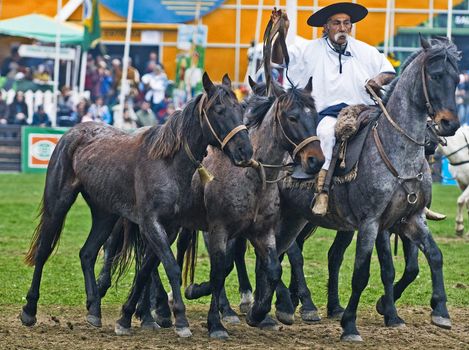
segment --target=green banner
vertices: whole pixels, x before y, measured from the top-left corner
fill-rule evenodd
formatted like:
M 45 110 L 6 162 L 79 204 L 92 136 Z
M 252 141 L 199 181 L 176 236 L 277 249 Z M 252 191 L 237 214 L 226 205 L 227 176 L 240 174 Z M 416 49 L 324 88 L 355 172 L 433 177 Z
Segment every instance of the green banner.
M 21 158 L 22 158 L 22 172 L 29 173 L 37 173 L 46 172 L 50 158 L 55 147 L 60 138 L 69 128 L 54 128 L 32 127 L 22 127 L 21 131 L 22 135 Z

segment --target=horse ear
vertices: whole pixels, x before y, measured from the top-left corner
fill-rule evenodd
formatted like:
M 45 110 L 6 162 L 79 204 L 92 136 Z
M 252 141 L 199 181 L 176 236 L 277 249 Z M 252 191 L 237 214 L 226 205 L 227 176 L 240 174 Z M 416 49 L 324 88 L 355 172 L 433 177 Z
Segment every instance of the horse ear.
M 312 92 L 312 77 L 310 77 L 307 84 L 306 85 L 304 89 L 306 91 L 310 93 Z
M 215 87 L 209 76 L 207 72 L 204 72 L 202 82 L 203 80 L 203 86 L 205 91 L 208 93 Z
M 252 76 L 248 76 L 248 82 L 252 90 L 254 90 L 257 85 L 255 81 L 250 77 Z
M 421 46 L 424 50 L 428 50 L 427 49 L 431 48 L 431 44 L 420 34 L 422 33 L 419 33 L 420 42 Z
M 222 79 L 222 84 L 226 86 L 231 89 L 231 81 L 228 75 L 229 74 L 224 74 L 223 78 Z

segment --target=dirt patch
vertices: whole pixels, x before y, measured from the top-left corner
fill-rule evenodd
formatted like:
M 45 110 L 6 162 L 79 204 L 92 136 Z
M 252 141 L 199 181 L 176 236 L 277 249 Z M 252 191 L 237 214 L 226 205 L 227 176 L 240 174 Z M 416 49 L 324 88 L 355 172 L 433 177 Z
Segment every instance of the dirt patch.
M 173 329 L 161 329 L 154 331 L 145 331 L 139 328 L 138 320 L 134 322 L 133 335 L 128 337 L 119 337 L 114 334 L 114 322 L 118 317 L 118 308 L 103 308 L 103 327 L 99 329 L 89 326 L 84 320 L 85 312 L 83 308 L 73 307 L 43 307 L 39 308 L 38 323 L 30 328 L 22 326 L 18 318 L 20 307 L 0 306 L 1 313 L 0 324 L 0 349 L 175 349 L 288 349 L 375 348 L 398 349 L 469 349 L 469 308 L 450 308 L 453 325 L 453 330 L 443 330 L 430 324 L 430 309 L 422 307 L 400 307 L 400 315 L 407 323 L 407 328 L 385 328 L 381 317 L 372 309 L 359 309 L 358 326 L 364 340 L 363 344 L 346 344 L 339 341 L 341 330 L 339 322 L 324 318 L 320 323 L 311 325 L 298 321 L 292 326 L 282 326 L 278 332 L 264 331 L 249 327 L 244 321 L 239 325 L 227 325 L 231 338 L 226 341 L 217 341 L 209 339 L 206 327 L 206 312 L 208 307 L 190 307 L 188 312 L 193 338 L 181 339 L 176 336 Z M 323 315 L 325 310 L 320 310 Z

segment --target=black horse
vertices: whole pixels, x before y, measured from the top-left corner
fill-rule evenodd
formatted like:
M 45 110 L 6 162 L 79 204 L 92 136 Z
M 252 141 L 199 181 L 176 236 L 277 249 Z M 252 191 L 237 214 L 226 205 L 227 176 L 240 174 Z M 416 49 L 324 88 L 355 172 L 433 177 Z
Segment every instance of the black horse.
M 92 122 L 79 124 L 62 137 L 54 151 L 48 168 L 39 224 L 36 229 L 30 249 L 25 259 L 28 264 L 35 265 L 33 280 L 21 316 L 23 324 L 30 326 L 35 324 L 40 283 L 43 266 L 58 242 L 66 215 L 79 193 L 83 195 L 92 212 L 92 227 L 88 238 L 80 252 L 87 296 L 88 322 L 96 326 L 101 326 L 100 297 L 98 293 L 94 271 L 95 262 L 99 250 L 108 237 L 120 216 L 138 225 L 143 236 L 149 246 L 163 263 L 174 293 L 173 309 L 177 333 L 181 336 L 191 336 L 185 313 L 185 308 L 180 291 L 181 273 L 169 245 L 175 237 L 178 219 L 185 215 L 185 205 L 184 194 L 189 190 L 193 173 L 199 166 L 209 144 L 222 149 L 236 166 L 248 166 L 252 155 L 252 149 L 246 129 L 242 123 L 242 110 L 231 88 L 231 81 L 224 75 L 222 85 L 214 85 L 206 73 L 203 82 L 205 93 L 192 100 L 183 111 L 175 112 L 164 126 L 150 128 L 142 132 L 131 135 L 112 127 Z

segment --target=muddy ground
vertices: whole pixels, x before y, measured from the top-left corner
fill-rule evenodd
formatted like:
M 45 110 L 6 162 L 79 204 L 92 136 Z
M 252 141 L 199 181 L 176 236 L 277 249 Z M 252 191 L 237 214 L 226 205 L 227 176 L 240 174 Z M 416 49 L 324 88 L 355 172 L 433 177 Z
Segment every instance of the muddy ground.
M 161 329 L 154 331 L 144 331 L 138 327 L 138 322 L 134 321 L 133 336 L 119 337 L 114 334 L 114 322 L 118 317 L 118 310 L 114 308 L 103 308 L 103 326 L 100 330 L 89 326 L 84 320 L 85 312 L 83 308 L 59 307 L 40 307 L 38 315 L 38 323 L 32 328 L 23 327 L 18 319 L 19 307 L 0 306 L 0 349 L 143 349 L 284 349 L 309 349 L 354 348 L 367 349 L 371 348 L 390 349 L 469 349 L 469 308 L 450 308 L 453 325 L 453 330 L 443 330 L 430 324 L 430 309 L 422 307 L 400 307 L 399 314 L 407 323 L 407 327 L 397 329 L 385 328 L 380 316 L 372 309 L 359 309 L 358 324 L 364 343 L 358 344 L 341 343 L 339 339 L 341 332 L 340 323 L 324 318 L 320 323 L 311 325 L 298 321 L 292 326 L 282 326 L 278 332 L 262 331 L 250 327 L 243 321 L 238 325 L 227 325 L 231 338 L 226 341 L 209 340 L 206 328 L 206 312 L 208 307 L 190 307 L 188 313 L 193 337 L 186 339 L 177 338 L 173 329 Z M 325 315 L 325 310 L 320 310 L 321 314 Z

